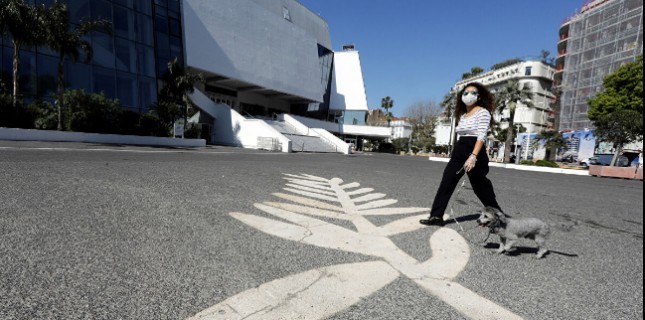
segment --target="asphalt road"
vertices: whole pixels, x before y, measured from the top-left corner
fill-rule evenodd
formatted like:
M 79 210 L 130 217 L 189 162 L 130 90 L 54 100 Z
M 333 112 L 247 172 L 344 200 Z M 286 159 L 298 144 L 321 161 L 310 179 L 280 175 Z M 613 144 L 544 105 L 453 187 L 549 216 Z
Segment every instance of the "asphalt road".
M 258 297 L 252 289 L 286 279 L 295 286 L 302 285 L 302 275 L 312 270 L 329 270 L 342 265 L 358 273 L 340 281 L 349 286 L 343 292 L 317 284 L 315 297 L 300 296 L 300 304 L 315 310 L 318 304 L 337 301 L 346 306 L 325 315 L 324 319 L 467 319 L 460 306 L 425 288 L 395 265 L 394 278 L 384 281 L 378 267 L 384 260 L 373 255 L 343 249 L 343 245 L 312 244 L 305 237 L 299 241 L 278 236 L 288 231 L 285 218 L 276 218 L 256 204 L 281 201 L 275 193 L 287 193 L 288 178 L 315 176 L 335 181 L 354 182 L 397 201 L 395 207 L 430 207 L 445 164 L 419 157 L 378 154 L 341 155 L 329 154 L 287 154 L 229 148 L 178 149 L 60 143 L 0 142 L 0 319 L 186 319 L 234 297 Z M 461 222 L 445 226 L 466 240 L 470 251 L 463 269 L 448 283 L 524 319 L 643 319 L 643 182 L 491 168 L 490 176 L 504 211 L 512 216 L 541 218 L 553 228 L 548 248 L 554 251 L 541 260 L 534 259 L 534 243 L 521 241 L 519 250 L 513 255 L 495 255 L 497 237 L 487 235 L 473 220 L 480 206 L 468 183 L 454 199 L 454 209 Z M 434 256 L 427 240 L 441 228 L 423 227 L 389 236 L 402 255 L 424 262 Z M 373 226 L 383 226 L 412 214 L 366 216 Z M 360 229 L 348 221 L 321 218 L 322 223 L 360 233 Z M 248 224 L 256 217 L 269 224 Z M 343 241 L 343 237 L 327 235 L 330 241 Z M 264 319 L 254 314 L 248 319 Z M 228 316 L 220 311 L 221 320 Z M 285 314 L 282 319 L 296 318 Z

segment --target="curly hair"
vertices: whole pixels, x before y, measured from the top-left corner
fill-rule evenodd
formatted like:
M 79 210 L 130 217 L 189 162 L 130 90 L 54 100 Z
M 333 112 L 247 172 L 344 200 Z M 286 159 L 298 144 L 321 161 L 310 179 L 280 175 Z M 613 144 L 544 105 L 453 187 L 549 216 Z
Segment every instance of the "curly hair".
M 469 87 L 473 87 L 477 88 L 478 96 L 477 105 L 489 111 L 493 115 L 496 108 L 495 101 L 493 94 L 483 84 L 476 82 L 472 82 L 463 87 L 458 93 L 456 97 L 456 105 L 455 110 L 456 122 L 458 123 L 462 115 L 467 114 L 467 107 L 462 100 L 463 92 Z M 493 117 L 491 117 L 491 124 L 493 124 Z

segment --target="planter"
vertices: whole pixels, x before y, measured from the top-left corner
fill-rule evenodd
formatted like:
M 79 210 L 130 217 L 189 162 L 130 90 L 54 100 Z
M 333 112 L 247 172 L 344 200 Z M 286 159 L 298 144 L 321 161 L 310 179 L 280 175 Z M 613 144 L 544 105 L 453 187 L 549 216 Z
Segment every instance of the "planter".
M 632 167 L 621 167 L 601 166 L 593 165 L 589 167 L 589 175 L 601 177 L 607 177 L 627 179 L 635 179 L 636 175 L 636 169 Z M 641 180 L 642 178 L 642 172 L 641 174 Z
M 635 179 L 642 181 L 643 181 L 643 168 L 638 168 L 636 172 Z

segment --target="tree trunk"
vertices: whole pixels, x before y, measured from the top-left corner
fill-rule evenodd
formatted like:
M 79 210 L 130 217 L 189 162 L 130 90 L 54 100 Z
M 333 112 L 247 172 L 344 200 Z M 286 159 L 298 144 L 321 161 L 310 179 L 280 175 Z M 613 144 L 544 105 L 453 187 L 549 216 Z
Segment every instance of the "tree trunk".
M 57 129 L 62 132 L 63 128 L 63 123 L 64 89 L 64 55 L 61 54 L 59 57 L 58 66 L 58 80 L 57 78 L 58 86 L 57 90 L 58 92 L 58 101 L 57 105 L 58 121 Z
M 611 162 L 610 166 L 616 166 L 617 161 L 619 154 L 622 149 L 622 145 L 614 144 L 615 152 Z
M 14 50 L 13 69 L 13 98 L 12 102 L 15 109 L 17 106 L 19 94 L 19 77 L 20 55 L 20 44 L 13 41 Z

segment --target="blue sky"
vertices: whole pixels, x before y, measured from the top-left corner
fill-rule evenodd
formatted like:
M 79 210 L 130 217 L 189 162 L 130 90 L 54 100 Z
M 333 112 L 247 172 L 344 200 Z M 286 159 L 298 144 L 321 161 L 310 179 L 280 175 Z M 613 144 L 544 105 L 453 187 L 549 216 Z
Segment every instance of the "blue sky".
M 552 58 L 557 55 L 558 30 L 563 20 L 578 11 L 585 0 L 499 0 L 479 1 L 471 0 L 453 1 L 418 0 L 298 0 L 328 22 L 334 51 L 340 51 L 343 44 L 354 44 L 360 53 L 369 109 L 379 109 L 381 97 L 390 96 L 395 102 L 392 112 L 397 116 L 404 116 L 408 106 L 416 102 L 430 100 L 440 103 L 443 97 L 465 72 L 476 66 L 489 70 L 493 64 L 512 58 L 539 57 L 541 50 L 549 50 Z

